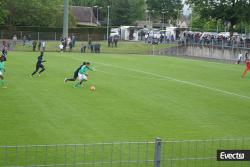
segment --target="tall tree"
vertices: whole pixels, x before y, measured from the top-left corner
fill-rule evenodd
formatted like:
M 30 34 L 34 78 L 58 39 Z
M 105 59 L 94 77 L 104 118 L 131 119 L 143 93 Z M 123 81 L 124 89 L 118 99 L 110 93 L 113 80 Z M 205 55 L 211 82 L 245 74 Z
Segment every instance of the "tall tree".
M 165 20 L 165 21 L 168 20 L 173 23 L 175 24 L 177 20 L 180 16 L 183 5 L 182 4 L 182 0 L 147 0 L 146 2 L 148 6 L 148 8 L 151 12 L 152 10 L 154 11 L 154 15 L 158 16 L 162 16 L 164 12 Z
M 6 10 L 6 1 L 4 0 L 0 0 L 0 24 L 4 24 L 6 20 L 8 12 L 8 10 Z
M 122 0 L 118 1 L 119 0 L 115 1 L 112 7 L 111 8 L 111 17 L 112 23 L 114 23 L 116 25 L 126 25 L 131 23 L 131 18 L 129 16 L 130 9 L 130 5 L 128 0 Z
M 71 0 L 70 4 L 72 5 L 81 6 L 88 6 L 92 7 L 97 5 L 98 6 L 103 8 L 99 11 L 99 18 L 103 20 L 107 20 L 107 6 L 110 6 L 110 14 L 112 25 L 116 25 L 129 24 L 133 23 L 135 20 L 142 19 L 144 15 L 144 12 L 145 0 Z M 96 8 L 93 8 L 95 12 L 94 12 L 96 15 Z
M 145 0 L 129 0 L 129 6 L 130 4 L 129 13 L 129 17 L 131 18 L 131 22 L 132 22 L 136 20 L 144 19 L 145 7 Z
M 61 14 L 62 7 L 63 3 L 61 0 L 13 0 L 5 0 L 4 9 L 6 9 L 8 12 L 7 18 L 5 23 L 7 24 L 19 26 L 55 26 L 57 22 L 58 18 Z
M 250 1 L 248 0 L 187 0 L 188 3 L 192 5 L 195 9 L 200 14 L 201 18 L 208 19 L 212 19 L 212 18 L 225 23 L 228 27 L 230 32 L 233 32 L 236 25 L 240 23 L 249 23 L 250 21 L 250 11 L 249 13 L 250 7 Z

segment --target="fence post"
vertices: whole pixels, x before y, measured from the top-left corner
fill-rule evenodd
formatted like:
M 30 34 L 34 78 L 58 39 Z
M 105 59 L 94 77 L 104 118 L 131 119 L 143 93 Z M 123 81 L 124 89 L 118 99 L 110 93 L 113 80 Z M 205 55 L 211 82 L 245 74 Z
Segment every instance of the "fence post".
M 162 143 L 160 138 L 158 136 L 155 140 L 155 145 L 154 160 L 154 167 L 160 167 L 161 155 L 161 143 Z

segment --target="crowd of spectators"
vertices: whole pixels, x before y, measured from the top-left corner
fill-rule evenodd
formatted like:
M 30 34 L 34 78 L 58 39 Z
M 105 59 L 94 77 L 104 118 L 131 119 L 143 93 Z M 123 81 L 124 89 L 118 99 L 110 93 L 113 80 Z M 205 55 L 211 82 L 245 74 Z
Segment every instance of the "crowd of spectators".
M 232 33 L 234 34 L 232 35 L 228 32 L 221 33 L 209 32 L 198 32 L 186 31 L 181 34 L 181 38 L 180 38 L 183 43 L 191 44 L 210 45 L 216 45 L 224 47 L 250 47 L 250 45 L 249 41 L 244 35 L 236 33 Z

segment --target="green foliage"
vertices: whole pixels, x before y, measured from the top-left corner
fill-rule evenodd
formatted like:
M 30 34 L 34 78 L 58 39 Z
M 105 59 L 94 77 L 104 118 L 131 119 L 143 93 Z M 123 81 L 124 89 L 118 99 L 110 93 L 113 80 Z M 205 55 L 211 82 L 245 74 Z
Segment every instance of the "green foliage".
M 209 19 L 214 18 L 212 19 L 218 20 L 225 23 L 226 26 L 227 24 L 229 29 L 232 33 L 234 26 L 240 23 L 249 23 L 250 21 L 249 19 L 250 15 L 249 11 L 250 9 L 250 2 L 245 0 L 220 0 L 222 1 L 214 0 L 205 1 L 203 0 L 188 0 L 187 2 L 193 6 L 195 10 L 199 13 L 200 17 L 204 19 Z
M 116 25 L 123 25 L 130 24 L 131 22 L 131 18 L 129 17 L 130 9 L 129 11 L 130 5 L 128 0 L 123 0 L 121 1 L 115 1 L 112 7 L 111 12 L 111 17 L 112 22 Z
M 192 12 L 192 30 L 195 31 L 215 31 L 213 32 L 217 31 L 217 28 L 221 27 L 221 26 L 220 22 L 215 20 L 216 19 L 205 19 L 200 17 L 199 13 L 194 10 Z
M 164 11 L 165 19 L 170 21 L 175 24 L 177 19 L 179 18 L 183 5 L 182 4 L 182 0 L 147 0 L 148 9 L 152 11 L 153 9 L 154 11 L 154 15 L 158 16 L 162 16 L 164 14 L 162 14 Z
M 130 24 L 139 19 L 143 19 L 144 13 L 145 1 L 143 0 L 94 0 L 71 0 L 70 4 L 72 5 L 79 6 L 98 6 L 103 8 L 99 10 L 99 18 L 103 20 L 106 20 L 107 16 L 107 6 L 110 6 L 110 18 L 112 25 L 126 25 Z
M 8 10 L 5 9 L 6 5 L 6 1 L 4 0 L 0 0 L 0 24 L 4 24 L 4 23 L 6 19 L 7 13 L 8 15 Z
M 61 27 L 63 23 L 63 0 L 4 0 L 0 0 L 0 8 L 1 6 L 0 15 L 0 24 L 5 24 L 19 26 L 50 26 Z M 96 6 L 103 7 L 99 11 L 99 20 L 107 20 L 107 6 L 110 6 L 110 18 L 112 25 L 120 25 L 124 24 L 128 25 L 139 19 L 142 19 L 144 15 L 145 1 L 143 0 L 89 0 L 70 0 L 70 5 L 79 6 L 88 6 L 92 7 L 98 5 Z M 70 27 L 76 26 L 75 19 L 70 11 L 69 22 Z M 95 14 L 97 14 L 96 9 L 97 8 L 93 8 Z
M 62 17 L 63 13 L 62 9 L 63 1 L 61 0 L 17 0 L 19 1 L 13 0 L 2 0 L 0 1 L 1 9 L 5 9 L 0 11 L 0 23 L 4 24 L 19 26 L 62 26 Z M 74 25 L 74 18 L 70 15 L 71 20 L 70 25 Z

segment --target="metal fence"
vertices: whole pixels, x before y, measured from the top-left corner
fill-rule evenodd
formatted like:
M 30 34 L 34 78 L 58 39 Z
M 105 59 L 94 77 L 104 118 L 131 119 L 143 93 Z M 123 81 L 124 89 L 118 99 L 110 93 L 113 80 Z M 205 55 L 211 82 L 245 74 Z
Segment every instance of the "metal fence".
M 4 30 L 0 30 L 0 38 L 3 39 L 13 39 L 13 36 L 16 35 L 18 40 L 23 40 L 23 39 L 25 35 L 26 40 L 50 40 L 59 41 L 62 36 L 62 32 L 46 32 L 28 31 L 22 31 Z M 105 33 L 97 32 L 69 32 L 69 35 L 73 34 L 76 36 L 77 40 L 88 41 L 90 38 L 97 41 L 106 39 L 106 35 Z
M 188 56 L 201 58 L 214 59 L 232 62 L 235 62 L 238 58 L 238 56 L 241 52 L 244 56 L 245 53 L 250 52 L 250 44 L 246 43 L 247 42 L 239 44 L 233 42 L 231 43 L 216 43 L 212 42 L 208 43 L 203 42 L 195 43 L 197 42 L 187 41 L 188 42 L 179 41 L 178 45 L 174 46 L 173 47 L 161 50 L 155 52 L 155 54 L 160 55 L 167 55 L 184 56 Z
M 200 140 L 165 141 L 161 141 L 158 137 L 155 141 L 149 142 L 125 142 L 107 143 L 85 144 L 79 144 L 37 145 L 15 146 L 0 146 L 0 166 L 12 167 L 17 166 L 21 167 L 28 166 L 39 167 L 62 166 L 69 166 L 100 167 L 176 167 L 250 167 L 250 162 L 222 162 L 216 160 L 216 151 L 219 149 L 250 149 L 250 138 L 234 139 L 222 139 Z

